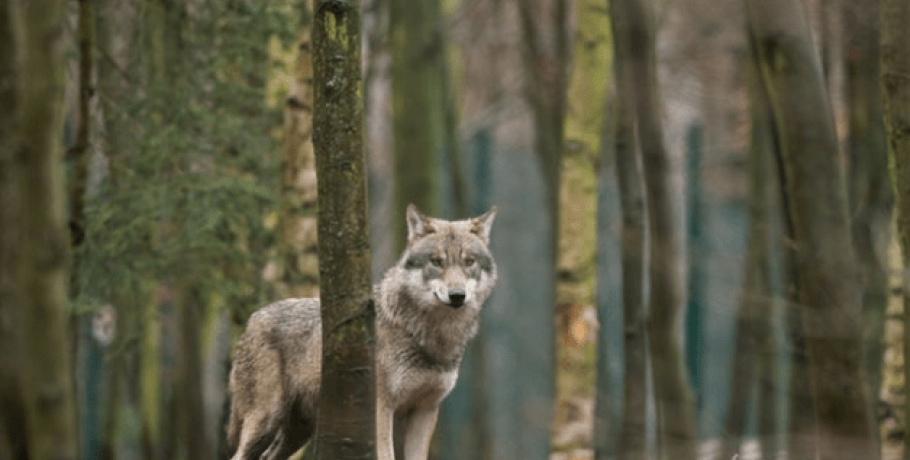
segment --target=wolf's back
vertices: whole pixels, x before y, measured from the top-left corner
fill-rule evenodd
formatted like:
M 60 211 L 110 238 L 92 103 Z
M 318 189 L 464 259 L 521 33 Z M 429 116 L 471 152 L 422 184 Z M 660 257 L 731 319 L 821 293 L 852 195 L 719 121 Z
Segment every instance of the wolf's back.
M 230 377 L 231 413 L 227 430 L 227 439 L 232 451 L 237 448 L 243 423 L 257 423 L 256 413 L 290 407 L 295 404 L 314 406 L 318 389 L 321 348 L 321 325 L 318 299 L 306 298 L 302 299 L 286 299 L 265 306 L 254 312 L 236 346 Z

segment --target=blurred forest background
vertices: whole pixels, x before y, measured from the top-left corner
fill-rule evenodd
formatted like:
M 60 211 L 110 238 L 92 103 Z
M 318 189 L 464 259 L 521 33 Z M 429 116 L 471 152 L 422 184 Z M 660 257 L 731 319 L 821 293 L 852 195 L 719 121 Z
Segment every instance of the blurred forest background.
M 364 125 L 374 280 L 394 262 L 404 242 L 404 208 L 411 201 L 429 215 L 460 219 L 499 206 L 491 244 L 501 276 L 462 367 L 458 385 L 443 406 L 432 454 L 435 459 L 908 459 L 905 350 L 905 267 L 910 251 L 910 5 L 900 0 L 361 0 Z M 77 0 L 0 0 L 0 459 L 226 459 L 227 380 L 232 346 L 252 311 L 273 299 L 318 295 L 316 180 L 312 142 L 313 76 L 310 31 L 314 5 L 306 0 Z

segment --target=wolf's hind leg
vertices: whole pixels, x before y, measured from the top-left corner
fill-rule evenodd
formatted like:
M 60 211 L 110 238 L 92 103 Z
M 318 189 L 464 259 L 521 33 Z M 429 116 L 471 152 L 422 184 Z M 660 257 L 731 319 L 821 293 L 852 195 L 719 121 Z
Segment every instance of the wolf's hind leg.
M 277 420 L 267 412 L 256 412 L 247 414 L 247 418 L 243 422 L 240 435 L 240 441 L 236 452 L 231 460 L 259 460 L 263 454 L 274 442 L 279 430 Z
M 292 422 L 290 423 L 285 423 L 278 431 L 272 443 L 262 457 L 265 460 L 285 460 L 302 447 L 310 438 L 312 434 L 312 429 L 310 424 L 301 422 L 297 423 Z

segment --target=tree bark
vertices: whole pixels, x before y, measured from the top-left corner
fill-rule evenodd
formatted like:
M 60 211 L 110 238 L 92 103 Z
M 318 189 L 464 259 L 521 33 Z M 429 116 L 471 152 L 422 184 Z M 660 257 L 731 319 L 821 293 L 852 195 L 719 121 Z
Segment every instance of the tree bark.
M 94 42 L 94 9 L 92 0 L 79 0 L 78 25 L 79 64 L 78 79 L 79 96 L 78 101 L 78 124 L 75 141 L 68 154 L 75 162 L 74 175 L 70 185 L 70 224 L 73 234 L 73 242 L 74 250 L 82 241 L 85 230 L 85 202 L 90 153 L 91 114 L 90 105 L 94 91 L 94 85 L 92 81 Z
M 556 269 L 558 262 L 561 183 L 564 142 L 563 127 L 568 86 L 568 72 L 571 54 L 568 38 L 569 1 L 565 0 L 524 0 L 517 2 L 517 16 L 519 28 L 517 48 L 520 52 L 522 75 L 518 88 L 523 101 L 531 110 L 529 139 L 543 180 L 541 192 L 548 228 L 540 233 L 537 251 L 548 258 L 542 268 L 540 281 L 552 287 L 540 295 L 539 310 L 527 317 L 536 329 L 525 330 L 540 340 L 550 342 L 535 353 L 520 352 L 516 354 L 517 367 L 526 373 L 529 368 L 549 376 L 533 382 L 529 381 L 518 390 L 518 419 L 524 426 L 519 428 L 523 444 L 517 452 L 519 458 L 543 458 L 543 453 L 552 448 L 542 438 L 546 436 L 544 421 L 552 423 L 552 410 L 539 407 L 546 400 L 556 400 L 556 349 L 554 325 L 556 298 Z M 508 276 L 508 268 L 503 264 L 500 272 L 504 278 Z M 516 348 L 529 346 L 517 343 Z M 529 417 L 528 411 L 537 412 Z M 549 323 L 544 321 L 549 314 Z
M 881 0 L 881 80 L 888 148 L 889 167 L 894 194 L 897 229 L 904 267 L 910 266 L 910 28 L 906 27 L 910 19 L 910 4 L 897 0 Z M 904 459 L 910 459 L 910 436 L 904 435 Z M 904 363 L 910 355 L 910 343 L 905 332 L 904 349 Z M 904 365 L 905 388 L 910 387 L 910 366 Z M 905 280 L 904 293 L 905 313 L 910 303 L 910 297 L 906 294 L 908 289 Z M 904 332 L 910 330 L 910 315 L 904 313 Z M 905 404 L 905 421 L 910 413 L 910 404 Z
M 25 336 L 21 357 L 22 370 L 21 374 L 26 412 L 29 453 L 32 460 L 75 459 L 77 454 L 77 441 L 67 325 L 67 274 L 69 238 L 65 215 L 65 187 L 61 161 L 63 124 L 62 98 L 64 89 L 62 43 L 64 2 L 50 0 L 21 3 L 15 23 L 20 24 L 16 38 L 21 83 L 18 101 L 20 138 L 24 149 L 20 158 L 22 170 L 20 189 L 22 208 L 30 211 L 21 215 L 19 282 L 22 291 L 19 327 Z
M 181 445 L 187 459 L 212 459 L 212 447 L 207 440 L 205 411 L 203 394 L 202 357 L 202 344 L 200 331 L 202 327 L 201 318 L 206 310 L 202 293 L 199 287 L 191 285 L 181 286 L 178 309 L 180 350 L 180 390 L 178 394 L 180 409 L 179 416 Z M 187 275 L 188 279 L 193 279 L 193 275 Z
M 646 417 L 648 355 L 646 351 L 647 329 L 647 315 L 644 303 L 644 272 L 646 231 L 644 194 L 638 144 L 635 133 L 635 112 L 630 62 L 629 23 L 614 20 L 613 27 L 614 50 L 613 63 L 613 73 L 616 84 L 613 100 L 612 128 L 613 134 L 608 139 L 613 144 L 616 166 L 615 170 L 619 189 L 621 221 L 621 242 L 623 333 L 623 406 L 619 440 L 619 459 L 624 460 L 645 460 L 647 452 L 646 439 L 647 432 Z M 597 451 L 598 458 L 608 458 Z
M 360 4 L 356 1 L 320 0 L 315 9 L 313 36 L 314 54 L 314 142 L 318 183 L 318 228 L 323 356 L 319 417 L 316 432 L 316 454 L 319 459 L 376 459 L 376 397 L 373 344 L 375 324 L 372 300 L 366 188 L 366 167 L 362 141 L 362 88 L 360 64 Z
M 847 153 L 849 165 L 848 198 L 854 246 L 865 287 L 863 293 L 863 309 L 866 325 L 864 332 L 867 347 L 866 369 L 869 379 L 873 407 L 878 406 L 882 364 L 885 312 L 887 301 L 887 276 L 884 262 L 875 247 L 883 247 L 890 238 L 892 194 L 887 174 L 887 154 L 879 79 L 879 52 L 878 33 L 880 22 L 880 0 L 859 0 L 842 4 L 846 98 L 848 125 Z
M 680 346 L 679 323 L 682 301 L 682 281 L 678 273 L 681 255 L 678 224 L 675 218 L 679 211 L 675 209 L 671 177 L 671 164 L 664 144 L 657 92 L 657 82 L 652 11 L 648 2 L 636 0 L 612 1 L 610 6 L 616 47 L 625 46 L 627 51 L 630 80 L 642 162 L 649 229 L 648 248 L 652 258 L 648 265 L 648 275 L 651 283 L 650 310 L 647 334 L 651 352 L 651 364 L 657 408 L 658 441 L 662 458 L 695 460 L 696 452 L 696 431 L 693 396 L 689 387 Z
M 525 79 L 524 86 L 525 98 L 533 110 L 534 124 L 534 146 L 543 172 L 553 229 L 552 237 L 551 258 L 555 267 L 558 244 L 560 182 L 562 169 L 563 129 L 568 83 L 568 75 L 570 50 L 568 46 L 568 6 L 566 0 L 524 0 L 518 3 L 522 40 L 521 52 Z
M 774 361 L 774 341 L 771 320 L 773 313 L 770 286 L 771 277 L 769 259 L 771 252 L 769 236 L 769 181 L 772 176 L 771 163 L 774 157 L 773 134 L 770 128 L 770 111 L 757 65 L 751 65 L 749 78 L 750 88 L 751 139 L 749 163 L 749 231 L 746 246 L 745 273 L 736 325 L 729 400 L 724 431 L 724 445 L 720 459 L 734 458 L 738 454 L 746 433 L 747 416 L 754 389 L 756 385 L 761 399 L 755 407 L 760 414 L 760 440 L 763 444 L 762 455 L 771 459 L 775 454 L 762 435 L 773 436 L 775 407 L 773 388 L 777 378 Z
M 750 47 L 749 84 L 751 128 L 750 151 L 750 170 L 757 169 L 750 179 L 750 193 L 757 201 L 756 217 L 762 227 L 755 230 L 763 235 L 764 240 L 757 240 L 756 244 L 763 245 L 763 250 L 756 253 L 761 265 L 755 294 L 762 301 L 757 304 L 753 326 L 755 341 L 755 383 L 758 387 L 756 400 L 757 422 L 756 432 L 762 456 L 773 459 L 778 454 L 777 436 L 779 432 L 777 420 L 778 408 L 777 395 L 781 385 L 777 361 L 778 352 L 774 332 L 774 293 L 771 288 L 772 278 L 771 258 L 773 252 L 770 238 L 772 233 L 772 213 L 779 212 L 777 191 L 780 187 L 777 178 L 776 158 L 779 152 L 776 132 L 773 127 L 773 116 L 766 91 L 763 85 L 754 48 Z
M 20 196 L 19 189 L 20 164 L 17 157 L 22 147 L 18 140 L 17 120 L 17 68 L 13 16 L 14 0 L 0 1 L 0 407 L 5 408 L 0 415 L 0 458 L 23 460 L 27 458 L 26 443 L 20 432 L 25 423 L 19 375 L 20 323 L 21 302 L 17 274 L 19 255 Z
M 809 371 L 815 398 L 816 434 L 821 460 L 875 458 L 877 454 L 873 435 L 872 422 L 863 370 L 862 334 L 856 324 L 862 324 L 861 291 L 846 210 L 846 191 L 843 172 L 838 162 L 838 146 L 818 55 L 813 48 L 804 13 L 798 4 L 777 0 L 749 0 L 747 6 L 750 28 L 757 46 L 765 85 L 769 94 L 781 143 L 789 216 L 794 234 L 798 296 L 804 324 L 805 340 L 809 356 Z

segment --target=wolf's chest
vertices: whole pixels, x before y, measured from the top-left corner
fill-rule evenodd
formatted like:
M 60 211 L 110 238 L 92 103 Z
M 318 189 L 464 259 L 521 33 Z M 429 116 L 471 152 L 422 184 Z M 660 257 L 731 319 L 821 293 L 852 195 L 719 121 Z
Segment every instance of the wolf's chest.
M 390 370 L 386 375 L 388 396 L 399 413 L 414 408 L 437 406 L 453 388 L 457 379 L 457 370 L 441 372 L 434 370 L 415 368 L 399 368 Z

